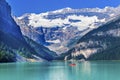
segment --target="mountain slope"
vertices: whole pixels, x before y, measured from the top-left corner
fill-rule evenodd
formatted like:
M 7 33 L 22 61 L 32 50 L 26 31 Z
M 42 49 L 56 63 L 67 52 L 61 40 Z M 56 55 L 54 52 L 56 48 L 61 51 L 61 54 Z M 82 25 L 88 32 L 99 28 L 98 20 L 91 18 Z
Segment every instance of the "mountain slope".
M 49 49 L 54 51 L 59 54 L 63 53 L 70 49 L 71 48 L 70 44 L 73 44 L 74 46 L 74 42 L 71 41 L 75 40 L 76 42 L 75 38 L 78 39 L 84 35 L 88 32 L 96 28 L 112 18 L 119 14 L 120 8 L 120 6 L 119 6 L 115 8 L 113 7 L 106 7 L 102 9 L 98 8 L 92 8 L 76 9 L 66 8 L 54 11 L 50 11 L 45 13 L 35 14 L 33 13 L 29 14 L 25 14 L 22 16 L 15 18 L 15 20 L 20 27 L 23 35 L 27 36 L 28 37 L 38 43 L 44 45 L 49 48 Z
M 24 38 L 19 27 L 11 16 L 11 9 L 7 2 L 4 0 L 0 0 L 0 62 L 9 62 L 24 61 L 32 61 L 47 60 L 52 60 L 54 55 L 52 57 L 52 51 L 50 51 L 50 50 L 46 48 L 41 45 L 39 45 L 40 49 L 38 53 L 33 47 L 30 47 L 32 46 L 28 44 Z M 47 55 L 49 52 L 49 50 L 51 54 Z M 44 50 L 44 52 L 43 52 L 40 51 Z M 44 53 L 44 57 L 42 56 L 43 54 Z M 54 51 L 53 53 L 55 54 Z
M 98 28 L 91 31 L 80 39 L 78 41 L 75 47 L 70 50 L 64 54 L 62 55 L 61 59 L 63 59 L 63 58 L 67 60 L 67 59 L 71 59 L 74 58 L 79 60 L 83 59 L 90 60 L 119 60 L 120 58 L 120 17 L 116 17 L 116 18 L 110 21 L 103 25 Z
M 27 42 L 38 54 L 38 56 L 40 56 L 44 59 L 49 60 L 53 60 L 57 55 L 55 52 L 51 51 L 47 48 L 42 45 L 41 45 L 37 43 L 31 39 L 30 39 L 27 37 L 25 37 L 25 38 Z
M 6 0 L 0 0 L 0 38 L 1 52 L 0 50 L 1 54 L 0 56 L 2 56 L 3 56 L 3 57 L 4 58 L 0 60 L 0 62 L 7 61 L 5 62 L 9 61 L 8 62 L 12 60 L 8 60 L 10 59 L 6 60 L 3 60 L 4 59 L 5 59 L 6 56 L 1 53 L 3 52 L 4 50 L 5 52 L 4 47 L 2 45 L 6 46 L 5 47 L 5 49 L 8 49 L 5 51 L 10 51 L 12 52 L 10 53 L 14 53 L 14 58 L 15 56 L 16 58 L 15 52 L 13 52 L 11 49 L 9 50 L 8 47 L 11 48 L 16 49 L 23 48 L 24 45 L 27 45 L 23 37 L 22 36 L 21 31 L 20 33 L 20 29 L 14 21 L 11 16 L 11 9 L 9 5 L 4 1 Z M 13 60 L 12 61 L 16 61 L 16 59 Z M 11 57 L 9 56 L 8 56 L 9 58 Z

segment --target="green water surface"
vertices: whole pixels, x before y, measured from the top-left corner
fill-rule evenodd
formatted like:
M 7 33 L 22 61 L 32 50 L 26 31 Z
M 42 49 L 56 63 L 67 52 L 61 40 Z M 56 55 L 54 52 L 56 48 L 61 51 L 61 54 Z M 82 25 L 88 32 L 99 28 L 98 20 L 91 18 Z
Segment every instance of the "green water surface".
M 48 62 L 32 63 L 5 63 L 0 64 L 0 80 L 120 80 L 120 61 L 96 61 L 88 62 L 90 61 L 80 62 L 75 62 L 76 64 L 76 66 L 69 66 L 70 64 L 70 62 L 60 62 L 54 61 L 56 62 Z

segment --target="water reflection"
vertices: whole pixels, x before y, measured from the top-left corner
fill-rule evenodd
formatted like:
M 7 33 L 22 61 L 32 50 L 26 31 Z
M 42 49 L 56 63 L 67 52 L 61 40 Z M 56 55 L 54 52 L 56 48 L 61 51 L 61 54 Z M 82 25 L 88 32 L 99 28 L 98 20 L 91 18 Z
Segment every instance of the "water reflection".
M 109 62 L 105 61 L 106 62 L 99 61 L 101 62 L 96 61 L 92 62 L 87 62 L 87 61 L 85 62 L 75 62 L 76 66 L 69 66 L 70 62 L 56 62 L 40 63 L 22 63 L 4 64 L 0 64 L 0 80 L 119 80 L 120 78 L 119 76 L 120 72 L 120 62 L 114 61 L 116 62 L 108 61 Z

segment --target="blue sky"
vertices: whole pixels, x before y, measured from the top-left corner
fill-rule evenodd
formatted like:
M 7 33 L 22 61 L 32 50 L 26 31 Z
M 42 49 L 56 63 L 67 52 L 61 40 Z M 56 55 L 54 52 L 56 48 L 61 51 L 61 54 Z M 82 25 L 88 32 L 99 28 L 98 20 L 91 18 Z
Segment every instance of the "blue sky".
M 59 9 L 67 7 L 76 8 L 92 8 L 97 7 L 102 8 L 106 6 L 110 6 L 115 7 L 119 5 L 120 5 L 120 0 L 7 0 L 7 2 L 11 5 L 12 9 L 12 14 L 14 14 L 16 16 L 20 16 L 26 13 L 40 13 L 50 11 Z

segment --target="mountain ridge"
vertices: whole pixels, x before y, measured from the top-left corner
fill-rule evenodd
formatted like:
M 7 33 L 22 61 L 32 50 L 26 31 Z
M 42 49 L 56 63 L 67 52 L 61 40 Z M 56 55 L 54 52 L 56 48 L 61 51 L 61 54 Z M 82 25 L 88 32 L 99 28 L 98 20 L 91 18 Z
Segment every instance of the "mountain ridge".
M 119 15 L 120 7 L 120 6 L 116 7 L 106 7 L 102 9 L 98 8 L 90 8 L 78 9 L 66 8 L 53 11 L 51 11 L 44 13 L 37 14 L 33 13 L 29 14 L 26 14 L 20 17 L 14 17 L 15 20 L 20 27 L 23 35 L 24 35 L 30 38 L 36 42 L 45 46 L 49 48 L 49 49 L 54 51 L 58 54 L 59 54 L 63 53 L 69 49 L 70 49 L 69 46 L 67 46 L 72 43 L 71 41 L 78 37 L 79 38 L 86 34 L 88 32 L 96 28 L 105 23 L 111 19 L 112 19 L 118 15 Z M 69 44 L 68 45 L 64 45 L 67 44 Z

